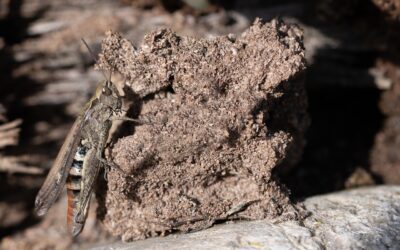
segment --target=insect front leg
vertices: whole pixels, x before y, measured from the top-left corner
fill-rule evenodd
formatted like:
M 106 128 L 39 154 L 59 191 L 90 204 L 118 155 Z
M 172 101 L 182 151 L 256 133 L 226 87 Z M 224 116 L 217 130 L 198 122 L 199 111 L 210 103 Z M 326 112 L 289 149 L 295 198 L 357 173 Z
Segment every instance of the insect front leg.
M 134 122 L 139 124 L 143 124 L 144 122 L 138 119 L 129 118 L 129 117 L 118 116 L 114 116 L 110 119 L 115 120 L 129 121 Z
M 149 117 L 145 117 L 145 119 L 138 119 L 122 116 L 112 116 L 110 119 L 110 120 L 115 121 L 127 121 L 136 123 L 137 125 L 141 125 L 154 124 L 154 122 L 150 120 L 150 118 Z

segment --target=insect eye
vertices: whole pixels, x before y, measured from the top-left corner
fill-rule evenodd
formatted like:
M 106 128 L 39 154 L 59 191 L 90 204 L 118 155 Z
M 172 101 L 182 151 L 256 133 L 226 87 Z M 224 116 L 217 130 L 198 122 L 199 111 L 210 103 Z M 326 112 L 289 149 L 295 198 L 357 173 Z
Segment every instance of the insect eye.
M 110 89 L 106 87 L 103 87 L 102 92 L 103 94 L 107 95 L 111 95 L 112 93 Z

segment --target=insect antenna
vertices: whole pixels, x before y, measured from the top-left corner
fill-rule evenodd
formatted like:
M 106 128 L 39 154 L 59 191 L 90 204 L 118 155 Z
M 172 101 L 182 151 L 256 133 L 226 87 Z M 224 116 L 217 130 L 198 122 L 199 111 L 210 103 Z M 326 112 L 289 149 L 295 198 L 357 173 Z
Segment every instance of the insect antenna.
M 96 57 L 91 49 L 87 43 L 82 37 L 81 40 L 84 44 L 88 50 L 94 62 L 98 61 L 97 60 Z M 100 70 L 102 73 L 107 82 L 108 85 L 111 81 L 111 71 L 110 69 L 110 74 L 108 78 L 105 72 L 101 67 Z
M 109 76 L 107 76 L 103 68 L 100 68 L 101 71 L 103 75 L 106 80 L 106 86 L 109 88 L 111 88 L 111 83 L 112 85 L 111 79 L 112 73 L 112 69 L 110 69 L 109 74 Z M 88 50 L 91 55 L 92 59 L 96 62 L 97 61 L 96 57 L 91 49 L 87 43 L 82 37 L 81 39 L 82 41 Z M 114 91 L 117 96 L 117 97 L 121 97 L 120 96 L 118 92 L 118 91 Z

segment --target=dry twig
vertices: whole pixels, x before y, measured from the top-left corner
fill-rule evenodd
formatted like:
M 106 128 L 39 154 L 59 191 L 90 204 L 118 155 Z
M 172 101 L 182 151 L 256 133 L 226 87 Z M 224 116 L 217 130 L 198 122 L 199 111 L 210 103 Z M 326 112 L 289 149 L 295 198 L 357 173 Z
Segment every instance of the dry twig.
M 0 148 L 3 148 L 7 146 L 18 145 L 19 135 L 20 130 L 19 126 L 22 122 L 22 120 L 20 119 L 15 119 L 17 120 L 0 125 Z
M 27 166 L 23 165 L 17 157 L 7 157 L 0 155 L 0 172 L 13 173 L 25 174 L 29 174 L 36 175 L 43 174 L 43 169 L 33 166 Z

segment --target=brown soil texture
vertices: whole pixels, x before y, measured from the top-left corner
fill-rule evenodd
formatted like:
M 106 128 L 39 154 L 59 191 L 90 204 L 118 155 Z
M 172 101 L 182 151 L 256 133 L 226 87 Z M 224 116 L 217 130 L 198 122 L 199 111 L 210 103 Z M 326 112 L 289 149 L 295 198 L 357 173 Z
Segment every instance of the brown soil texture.
M 302 80 L 305 64 L 301 30 L 295 26 L 291 26 L 276 20 L 264 24 L 258 19 L 250 28 L 237 38 L 232 35 L 218 37 L 211 39 L 197 39 L 179 36 L 169 30 L 163 29 L 149 34 L 145 37 L 139 50 L 135 50 L 129 41 L 116 34 L 109 33 L 103 44 L 103 51 L 100 57 L 100 66 L 104 68 L 111 66 L 124 76 L 130 89 L 142 100 L 136 104 L 138 118 L 145 123 L 136 127 L 134 134 L 120 139 L 113 149 L 114 160 L 129 177 L 113 170 L 108 174 L 107 192 L 100 206 L 105 206 L 103 222 L 111 233 L 122 236 L 123 240 L 139 239 L 169 232 L 197 230 L 210 226 L 217 220 L 232 219 L 260 219 L 267 218 L 296 219 L 300 217 L 295 206 L 289 201 L 287 191 L 280 186 L 272 174 L 273 169 L 289 155 L 298 155 L 304 145 L 303 136 L 309 122 L 306 112 L 306 98 Z

